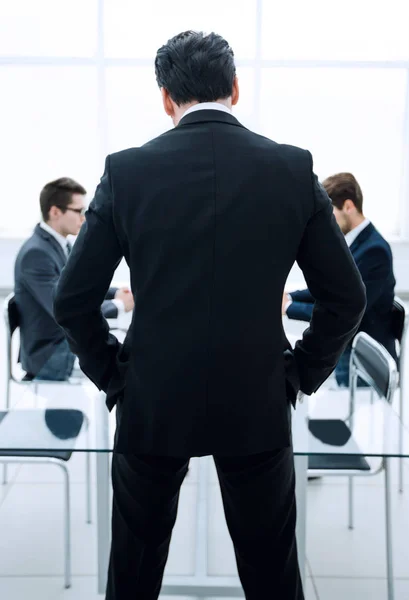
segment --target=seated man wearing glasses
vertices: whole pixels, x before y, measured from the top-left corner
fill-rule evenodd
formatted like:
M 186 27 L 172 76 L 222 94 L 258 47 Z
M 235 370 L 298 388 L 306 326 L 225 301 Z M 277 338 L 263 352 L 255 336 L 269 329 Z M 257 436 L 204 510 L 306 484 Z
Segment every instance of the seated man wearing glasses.
M 18 254 L 15 265 L 15 297 L 20 316 L 20 357 L 23 368 L 30 377 L 45 380 L 60 381 L 67 380 L 73 372 L 75 357 L 70 350 L 63 331 L 55 321 L 53 311 L 53 301 L 54 289 L 71 251 L 71 243 L 66 239 L 68 235 L 77 235 L 84 221 L 86 189 L 70 178 L 60 178 L 45 185 L 40 194 L 40 204 L 43 221 L 37 225 L 32 235 L 23 245 Z M 101 307 L 103 315 L 107 318 L 117 318 L 121 313 L 131 311 L 134 305 L 132 293 L 128 288 L 110 288 L 106 298 Z

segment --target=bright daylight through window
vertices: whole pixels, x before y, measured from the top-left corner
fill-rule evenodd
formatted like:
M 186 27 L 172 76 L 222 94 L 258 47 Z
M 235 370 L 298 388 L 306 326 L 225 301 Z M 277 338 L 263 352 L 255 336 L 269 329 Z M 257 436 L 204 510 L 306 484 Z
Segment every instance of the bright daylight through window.
M 67 174 L 84 184 L 91 197 L 101 175 L 105 154 L 127 147 L 139 145 L 172 126 L 163 112 L 153 70 L 153 58 L 158 47 L 179 31 L 191 29 L 220 32 L 231 44 L 235 52 L 242 97 L 234 113 L 245 125 L 277 141 L 309 148 L 315 158 L 315 170 L 321 179 L 338 171 L 353 171 L 363 188 L 366 214 L 388 238 L 408 237 L 405 210 L 409 194 L 408 126 L 409 8 L 408 0 L 330 0 L 222 0 L 208 0 L 204 3 L 181 0 L 176 11 L 173 4 L 163 0 L 142 3 L 131 0 L 4 0 L 0 4 L 0 115 L 3 212 L 0 235 L 26 234 L 38 220 L 38 194 L 45 182 Z M 303 25 L 307 18 L 312 27 Z

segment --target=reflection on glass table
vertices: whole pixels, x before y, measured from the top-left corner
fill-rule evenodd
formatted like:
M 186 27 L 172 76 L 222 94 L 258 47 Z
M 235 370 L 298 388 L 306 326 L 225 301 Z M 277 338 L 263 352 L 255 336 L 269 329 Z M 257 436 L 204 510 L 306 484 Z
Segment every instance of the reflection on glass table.
M 71 530 L 70 473 L 68 467 L 68 463 L 72 455 L 72 449 L 75 445 L 80 434 L 84 431 L 88 442 L 89 423 L 85 414 L 81 410 L 66 408 L 51 408 L 43 410 L 9 410 L 0 412 L 0 425 L 3 424 L 5 437 L 3 445 L 10 446 L 7 442 L 7 435 L 13 435 L 20 448 L 0 449 L 0 463 L 4 462 L 4 467 L 10 463 L 24 464 L 31 465 L 35 470 L 35 465 L 51 465 L 57 467 L 63 474 L 64 493 L 62 499 L 64 503 L 64 581 L 66 589 L 71 586 Z M 91 466 L 90 459 L 91 455 L 88 451 L 85 455 L 86 477 L 86 501 L 87 523 L 91 523 Z M 59 446 L 58 449 L 47 449 L 39 448 L 38 439 L 48 437 L 47 446 Z M 24 437 L 31 448 L 21 448 L 21 441 Z
M 371 403 L 369 390 L 360 390 L 357 394 L 357 402 L 352 421 L 352 436 L 342 425 L 334 426 L 335 437 L 333 439 L 320 435 L 320 428 L 308 426 L 310 419 L 337 419 L 341 423 L 348 422 L 348 390 L 323 390 L 298 407 L 293 414 L 293 442 L 295 455 L 358 455 L 378 457 L 409 457 L 409 432 L 402 424 L 398 415 L 390 405 L 378 399 Z M 90 398 L 85 397 L 74 404 L 89 416 L 91 434 L 89 447 L 85 436 L 68 435 L 77 411 L 71 410 L 72 418 L 67 418 L 63 412 L 49 408 L 30 409 L 17 407 L 10 411 L 0 411 L 0 450 L 49 450 L 53 451 L 68 450 L 75 452 L 112 452 L 112 431 L 108 425 L 108 413 L 101 395 L 94 392 Z M 48 400 L 39 396 L 39 401 L 47 406 Z M 305 414 L 303 406 L 309 403 L 309 414 Z M 105 425 L 101 428 L 99 421 L 100 416 Z M 55 408 L 57 402 L 51 402 Z
M 293 440 L 296 475 L 296 490 L 298 509 L 297 538 L 301 575 L 305 578 L 306 517 L 307 500 L 306 487 L 309 457 L 332 456 L 335 463 L 348 456 L 365 457 L 364 462 L 371 457 L 378 457 L 384 460 L 385 476 L 390 458 L 409 456 L 409 434 L 392 407 L 392 397 L 396 384 L 396 365 L 386 351 L 366 334 L 360 333 L 355 337 L 351 359 L 352 382 L 361 376 L 379 393 L 379 398 L 371 404 L 370 392 L 352 387 L 355 393 L 331 391 L 325 388 L 312 398 L 306 398 L 293 413 Z M 109 456 L 113 447 L 112 431 L 103 393 L 97 394 L 92 386 L 83 386 L 89 396 L 81 401 L 81 411 L 85 412 L 90 422 L 91 440 L 72 437 L 75 423 L 61 423 L 57 412 L 45 401 L 44 408 L 35 410 L 20 409 L 2 412 L 0 426 L 0 449 L 10 454 L 28 450 L 59 450 L 62 446 L 66 450 L 96 454 L 98 545 L 98 591 L 104 593 L 110 542 L 110 503 Z M 225 595 L 241 593 L 238 579 L 214 577 L 208 575 L 206 554 L 207 540 L 207 502 L 209 457 L 201 459 L 195 552 L 195 575 L 182 579 L 165 577 L 164 589 L 173 594 L 197 595 L 198 585 L 205 596 Z M 388 557 L 389 598 L 393 598 L 392 555 L 390 550 Z M 387 518 L 387 548 L 391 550 L 390 526 Z M 386 485 L 387 498 L 390 486 Z
M 392 406 L 381 400 L 377 400 L 371 405 L 369 392 L 365 390 L 357 392 L 356 409 L 353 416 L 352 436 L 345 435 L 332 439 L 325 439 L 313 428 L 309 427 L 309 419 L 340 419 L 341 423 L 348 417 L 348 392 L 324 390 L 314 397 L 308 398 L 293 411 L 293 436 L 295 460 L 297 470 L 298 532 L 301 559 L 305 547 L 306 487 L 308 456 L 321 454 L 378 457 L 409 456 L 409 433 L 402 425 Z M 100 594 L 104 591 L 110 540 L 110 488 L 109 455 L 112 451 L 113 444 L 114 414 L 109 415 L 105 406 L 103 393 L 98 393 L 90 385 L 87 390 L 88 394 L 77 401 L 72 400 L 72 405 L 86 414 L 90 423 L 90 439 L 88 447 L 87 436 L 79 435 L 76 439 L 70 432 L 76 421 L 76 412 L 72 410 L 73 419 L 68 419 L 63 424 L 59 419 L 62 413 L 47 408 L 58 403 L 42 399 L 45 408 L 31 409 L 18 407 L 6 414 L 2 412 L 0 418 L 0 450 L 9 452 L 26 450 L 96 452 L 98 556 L 98 587 Z M 200 460 L 200 488 L 204 498 L 207 492 L 208 457 Z M 169 575 L 163 584 L 173 589 L 178 582 Z M 198 508 L 197 544 L 206 542 L 200 537 L 200 511 Z M 216 577 L 212 585 L 224 585 L 222 579 Z M 180 582 L 184 590 L 190 581 Z M 235 584 L 230 580 L 226 584 L 239 586 L 238 579 Z M 400 436 L 402 440 L 399 447 Z M 213 595 L 207 591 L 208 596 Z

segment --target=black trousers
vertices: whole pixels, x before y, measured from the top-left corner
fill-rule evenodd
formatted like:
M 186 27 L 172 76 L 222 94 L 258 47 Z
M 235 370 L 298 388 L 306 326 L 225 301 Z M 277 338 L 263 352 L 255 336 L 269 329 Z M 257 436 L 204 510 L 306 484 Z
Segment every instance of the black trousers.
M 220 483 L 227 524 L 234 546 L 240 580 L 247 600 L 304 600 L 298 565 L 295 532 L 296 517 L 294 460 L 291 447 L 276 451 L 245 457 L 214 457 Z M 106 600 L 156 600 L 159 596 L 173 527 L 176 520 L 180 488 L 187 471 L 189 460 L 182 458 L 126 455 L 114 453 L 112 467 L 113 493 L 112 541 Z

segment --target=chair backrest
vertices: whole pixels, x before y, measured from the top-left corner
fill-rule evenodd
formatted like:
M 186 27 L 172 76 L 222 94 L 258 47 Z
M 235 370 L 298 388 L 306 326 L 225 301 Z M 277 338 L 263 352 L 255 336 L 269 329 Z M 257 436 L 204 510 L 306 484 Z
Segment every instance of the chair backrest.
M 394 336 L 397 341 L 401 344 L 404 336 L 405 331 L 407 327 L 407 319 L 406 310 L 404 305 L 402 301 L 399 297 L 395 296 L 392 309 L 392 331 Z
M 6 298 L 4 302 L 4 315 L 7 331 L 11 337 L 15 331 L 20 325 L 20 320 L 14 293 L 10 293 Z
M 391 402 L 397 383 L 397 368 L 396 363 L 384 347 L 364 332 L 359 332 L 354 340 L 352 347 L 350 367 L 351 375 L 351 388 L 352 394 L 357 383 L 357 377 L 360 377 L 382 397 Z
M 22 377 L 15 376 L 13 369 L 13 336 L 17 329 L 19 329 L 21 323 L 20 316 L 14 293 L 10 293 L 6 298 L 4 302 L 4 316 L 6 328 L 7 342 L 6 354 L 7 364 L 7 371 L 8 381 L 12 380 L 17 383 L 30 384 L 33 380 L 35 376 L 29 373 L 27 373 Z M 81 385 L 81 378 L 76 381 L 68 381 L 72 385 Z M 41 380 L 43 385 L 45 383 L 55 384 L 57 382 L 53 381 Z M 57 383 L 67 383 L 66 381 Z M 19 358 L 16 362 L 20 362 Z
M 6 298 L 4 302 L 4 316 L 6 328 L 7 342 L 6 354 L 7 360 L 7 367 L 8 375 L 11 379 L 12 375 L 12 340 L 14 332 L 18 329 L 20 322 L 18 310 L 17 305 L 15 299 L 14 293 L 10 293 Z

